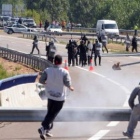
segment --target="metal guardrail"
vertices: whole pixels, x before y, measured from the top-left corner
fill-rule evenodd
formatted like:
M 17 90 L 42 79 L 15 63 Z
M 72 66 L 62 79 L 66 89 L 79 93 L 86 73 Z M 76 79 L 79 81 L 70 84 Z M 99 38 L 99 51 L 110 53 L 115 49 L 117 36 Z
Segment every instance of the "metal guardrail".
M 51 35 L 55 36 L 56 35 L 71 35 L 71 37 L 77 35 L 75 36 L 80 36 L 84 34 L 84 33 L 76 32 L 60 32 L 62 33 L 55 32 L 51 33 L 53 32 L 42 32 L 38 33 L 23 33 L 27 35 L 27 39 L 29 35 L 31 39 L 33 35 L 41 36 L 42 37 L 47 38 L 45 37 L 51 38 L 51 37 L 56 41 L 54 42 L 58 42 L 56 38 L 51 36 Z M 126 37 L 124 35 L 122 36 L 121 34 L 120 36 L 109 38 L 112 42 L 122 42 L 123 43 Z M 97 37 L 97 34 L 95 33 L 86 33 L 85 32 L 86 36 L 95 37 Z M 140 41 L 140 39 L 138 36 L 137 40 Z M 24 35 L 23 36 L 24 38 Z M 43 41 L 43 38 L 42 39 Z
M 48 34 L 43 34 L 36 32 L 22 32 L 23 36 L 24 39 L 25 36 L 25 34 L 27 38 L 33 38 L 34 36 L 35 35 L 36 35 L 42 39 L 42 40 L 49 41 L 53 40 L 54 42 L 58 42 L 58 40 L 53 36 L 51 36 L 51 34 L 46 35 Z
M 45 35 L 43 34 L 47 35 L 46 34 L 58 35 L 62 35 L 60 36 L 65 35 L 76 35 L 80 36 L 85 33 L 78 32 L 52 32 L 54 33 L 50 32 L 42 32 L 41 34 Z M 96 33 L 86 33 L 85 32 L 86 36 L 96 36 Z
M 42 71 L 47 67 L 53 66 L 53 64 L 47 60 L 39 57 L 33 56 L 35 55 L 27 54 L 13 50 L 11 50 L 7 48 L 0 47 L 0 57 L 4 57 L 4 58 L 17 62 L 21 62 L 19 63 L 25 64 L 31 67 L 39 70 Z
M 109 109 L 101 108 L 63 108 L 56 118 L 55 121 L 58 122 L 72 122 L 91 121 L 128 121 L 130 117 L 131 110 L 130 109 L 114 108 L 107 108 Z M 45 108 L 27 108 L 29 109 L 21 108 L 0 108 L 0 121 L 9 122 L 38 122 L 43 120 L 47 112 L 47 109 Z

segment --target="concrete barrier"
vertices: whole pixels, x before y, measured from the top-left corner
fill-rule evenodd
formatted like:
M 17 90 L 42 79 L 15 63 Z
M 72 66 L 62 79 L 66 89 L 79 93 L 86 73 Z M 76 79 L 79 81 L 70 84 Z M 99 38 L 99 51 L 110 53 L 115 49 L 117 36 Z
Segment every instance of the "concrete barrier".
M 5 79 L 0 81 L 0 103 L 2 107 L 41 107 L 43 106 L 43 102 L 38 94 L 38 89 L 36 85 L 35 80 L 38 74 L 27 74 L 23 75 L 20 75 Z
M 86 122 L 95 121 L 129 121 L 130 113 L 131 115 L 131 111 L 130 109 L 114 108 L 85 108 L 81 107 L 83 108 L 63 108 L 58 115 L 55 120 L 57 122 L 83 122 L 88 121 Z M 46 107 L 44 108 L 0 108 L 0 121 L 9 122 L 39 122 L 43 120 L 45 115 L 46 115 L 47 111 Z

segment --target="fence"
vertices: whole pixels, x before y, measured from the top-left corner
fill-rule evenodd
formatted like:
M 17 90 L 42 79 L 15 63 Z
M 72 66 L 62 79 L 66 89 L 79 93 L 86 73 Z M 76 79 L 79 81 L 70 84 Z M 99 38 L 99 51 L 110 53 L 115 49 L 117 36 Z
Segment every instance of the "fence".
M 0 47 L 0 57 L 3 57 L 10 60 L 21 63 L 27 65 L 31 67 L 39 70 L 42 71 L 47 67 L 53 66 L 53 64 L 47 60 L 39 57 L 36 57 L 30 54 L 27 54 L 13 50 L 11 50 L 7 48 Z
M 58 41 L 54 36 L 50 36 L 53 34 L 50 34 L 46 35 L 48 34 L 43 34 L 36 32 L 22 32 L 23 36 L 23 39 L 26 35 L 27 38 L 33 39 L 34 35 L 37 35 L 40 39 L 41 37 L 42 42 L 44 40 L 45 41 L 49 41 L 53 40 L 54 42 L 58 42 Z
M 51 33 L 49 32 L 39 32 L 41 33 L 23 33 L 23 38 L 25 35 L 26 34 L 27 36 L 27 38 L 32 38 L 33 35 L 36 35 L 42 37 L 42 41 L 43 39 L 47 41 L 46 39 L 47 37 L 50 41 L 51 39 L 49 38 L 51 38 L 56 42 L 58 42 L 56 38 L 55 37 L 51 37 L 53 36 L 62 34 L 60 35 L 71 35 L 71 37 L 74 36 L 81 36 L 85 33 L 82 33 L 78 32 L 80 33 L 76 32 L 64 32 L 60 33 L 56 32 Z M 117 42 L 115 43 L 119 42 L 123 43 L 126 37 L 127 36 L 121 35 L 120 36 L 108 38 L 113 42 Z M 96 33 L 86 33 L 85 32 L 86 36 L 93 37 L 93 38 L 98 36 L 97 35 Z M 137 41 L 140 41 L 140 38 L 138 37 L 137 36 Z M 132 34 L 132 31 L 131 32 Z

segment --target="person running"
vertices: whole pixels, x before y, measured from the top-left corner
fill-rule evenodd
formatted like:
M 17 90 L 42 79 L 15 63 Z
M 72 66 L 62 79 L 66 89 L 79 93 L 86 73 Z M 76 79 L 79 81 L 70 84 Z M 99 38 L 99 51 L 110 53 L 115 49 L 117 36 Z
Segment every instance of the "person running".
M 54 67 L 50 67 L 45 69 L 41 76 L 39 80 L 40 83 L 45 85 L 45 89 L 46 95 L 48 99 L 47 113 L 44 119 L 41 124 L 42 125 L 38 130 L 41 139 L 45 140 L 46 137 L 50 137 L 54 136 L 50 133 L 50 131 L 53 127 L 53 122 L 56 117 L 62 108 L 66 99 L 67 96 L 66 91 L 67 88 L 73 91 L 74 89 L 71 85 L 71 79 L 68 71 L 65 69 L 61 67 L 62 61 L 62 56 L 60 55 L 56 55 L 54 61 Z
M 38 48 L 38 39 L 37 35 L 35 35 L 33 41 L 34 39 L 33 44 L 32 50 L 30 54 L 33 54 L 35 47 L 37 50 L 39 55 L 40 53 L 40 52 Z

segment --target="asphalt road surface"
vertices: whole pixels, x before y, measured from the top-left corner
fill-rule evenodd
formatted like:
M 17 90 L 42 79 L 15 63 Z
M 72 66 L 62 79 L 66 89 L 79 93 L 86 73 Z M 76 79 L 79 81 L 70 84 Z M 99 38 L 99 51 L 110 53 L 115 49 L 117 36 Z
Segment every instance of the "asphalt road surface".
M 69 71 L 71 75 L 72 79 L 72 84 L 76 91 L 70 93 L 64 107 L 82 108 L 87 107 L 91 108 L 94 107 L 103 107 L 107 108 L 110 107 L 129 108 L 127 102 L 130 94 L 134 87 L 137 86 L 140 81 L 140 64 L 135 64 L 123 66 L 121 70 L 115 71 L 112 69 L 112 65 L 117 62 L 120 62 L 121 64 L 134 63 L 140 61 L 138 56 L 128 57 L 102 57 L 102 66 L 94 66 L 94 71 L 90 72 L 88 66 L 84 67 L 79 66 L 73 67 L 69 67 Z M 121 122 L 116 122 L 55 122 L 52 132 L 54 136 L 53 138 L 47 138 L 54 140 L 126 140 L 127 138 L 122 135 L 122 131 L 126 130 L 128 122 Z M 40 126 L 40 122 L 30 123 L 22 123 L 7 123 L 0 127 L 0 140 L 40 140 L 37 130 Z M 19 38 L 12 37 L 11 35 L 5 36 L 0 35 L 0 46 L 5 47 L 27 53 L 29 54 L 31 50 L 32 46 L 32 40 L 27 40 Z M 63 60 L 67 59 L 67 50 L 65 49 L 65 45 L 56 44 L 58 51 L 57 53 L 63 56 Z M 45 57 L 46 52 L 45 51 L 45 42 L 39 42 L 39 48 L 41 52 L 41 56 Z M 137 126 L 136 131 L 134 137 L 136 140 L 140 139 L 140 126 Z M 36 56 L 37 51 L 33 52 Z

